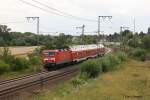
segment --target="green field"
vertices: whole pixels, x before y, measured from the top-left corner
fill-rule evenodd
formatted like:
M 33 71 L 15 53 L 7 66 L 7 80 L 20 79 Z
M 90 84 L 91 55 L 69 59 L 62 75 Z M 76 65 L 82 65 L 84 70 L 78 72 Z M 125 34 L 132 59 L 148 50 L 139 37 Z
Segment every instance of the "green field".
M 46 90 L 47 92 L 39 95 L 33 99 L 36 100 L 150 100 L 150 63 L 149 61 L 145 62 L 141 62 L 133 60 L 130 60 L 120 65 L 122 68 L 119 70 L 107 73 L 102 75 L 96 79 L 90 80 L 85 84 L 80 87 L 76 88 L 73 87 L 67 82 L 62 85 L 58 86 L 56 89 L 49 91 Z

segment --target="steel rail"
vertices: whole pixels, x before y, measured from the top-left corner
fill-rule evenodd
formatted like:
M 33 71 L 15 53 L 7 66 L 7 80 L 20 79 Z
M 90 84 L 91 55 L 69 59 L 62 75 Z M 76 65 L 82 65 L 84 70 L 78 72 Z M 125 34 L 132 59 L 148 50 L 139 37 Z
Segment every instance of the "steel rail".
M 30 82 L 30 81 L 26 83 L 23 83 L 19 85 L 13 86 L 12 87 L 1 90 L 0 91 L 0 97 L 2 97 L 2 96 L 10 94 L 23 89 L 31 87 L 31 86 L 43 84 L 45 82 L 54 80 L 65 77 L 66 76 L 77 72 L 78 70 L 78 68 L 76 68 L 69 70 L 60 72 L 53 75 L 49 74 L 50 75 L 40 78 L 42 77 L 38 77 L 38 79 L 36 79 Z
M 1 85 L 13 82 L 20 80 L 22 80 L 32 77 L 44 74 L 45 73 L 49 73 L 47 71 L 43 71 L 43 72 L 35 74 L 27 75 L 19 77 L 17 77 L 15 78 L 2 81 L 0 81 L 0 85 Z

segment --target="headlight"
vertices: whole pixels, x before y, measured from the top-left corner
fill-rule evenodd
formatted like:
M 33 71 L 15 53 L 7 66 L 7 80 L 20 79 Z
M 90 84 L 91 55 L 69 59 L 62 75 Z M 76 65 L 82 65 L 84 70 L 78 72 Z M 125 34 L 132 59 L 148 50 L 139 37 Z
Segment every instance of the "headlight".
M 47 58 L 43 60 L 45 61 L 49 60 L 47 59 Z
M 50 60 L 55 61 L 55 58 L 50 58 Z

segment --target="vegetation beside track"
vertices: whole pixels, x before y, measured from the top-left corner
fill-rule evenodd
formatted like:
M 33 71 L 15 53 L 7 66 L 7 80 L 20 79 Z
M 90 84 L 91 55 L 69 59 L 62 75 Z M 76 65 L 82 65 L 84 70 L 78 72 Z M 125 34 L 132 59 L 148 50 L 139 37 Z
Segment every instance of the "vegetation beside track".
M 119 67 L 121 66 L 119 66 L 122 62 L 127 60 L 127 55 L 122 52 L 118 52 L 120 53 L 116 53 L 108 55 L 107 55 L 104 57 L 91 60 L 86 61 L 84 62 L 80 65 L 81 67 L 80 74 L 76 77 L 71 80 L 66 84 L 65 84 L 66 86 L 59 88 L 61 89 L 56 90 L 57 92 L 56 91 L 56 96 L 57 98 L 57 93 L 58 91 L 58 96 L 60 96 L 60 97 L 65 95 L 68 94 L 72 93 L 73 91 L 70 91 L 73 89 L 75 93 L 76 89 L 77 90 L 82 86 L 87 85 L 85 84 L 89 84 L 90 81 L 94 81 L 93 80 L 107 72 L 111 72 L 116 70 L 121 68 Z M 41 100 L 48 100 L 48 97 L 47 99 L 44 98 L 44 99 Z
M 86 77 L 91 78 L 96 78 L 100 74 L 111 71 L 115 70 L 119 67 L 116 65 L 120 64 L 127 59 L 127 55 L 126 54 L 122 52 L 117 52 L 119 53 L 115 53 L 107 55 L 101 58 L 99 58 L 95 60 L 96 59 L 92 60 L 89 60 L 85 62 L 82 64 L 81 65 L 81 76 L 86 75 Z
M 27 58 L 23 57 L 24 58 L 19 58 L 12 55 L 11 54 L 10 50 L 6 47 L 4 47 L 3 50 L 0 51 L 0 78 L 3 79 L 11 78 L 15 77 L 19 75 L 23 75 L 31 73 L 36 73 L 41 71 L 42 69 L 42 64 L 40 58 L 40 54 L 39 56 L 36 49 L 35 52 L 31 54 L 29 54 Z
M 148 83 L 149 85 L 149 70 L 150 72 L 149 66 L 150 62 L 149 61 L 145 62 L 141 62 L 141 61 L 145 61 L 146 56 L 150 55 L 149 51 L 150 43 L 149 45 L 150 36 L 148 35 L 142 36 L 137 34 L 135 35 L 131 35 L 133 34 L 126 31 L 122 33 L 124 38 L 122 42 L 120 47 L 116 47 L 127 53 L 128 55 L 128 59 L 129 60 L 122 64 L 120 63 L 125 60 L 124 57 L 127 58 L 124 54 L 120 56 L 114 55 L 110 55 L 101 59 L 94 60 L 90 60 L 82 64 L 81 73 L 80 75 L 68 82 L 63 85 L 52 91 L 47 92 L 37 96 L 36 100 L 89 100 L 120 100 L 129 99 L 138 100 L 136 99 L 143 100 L 149 100 L 150 96 L 149 92 L 148 92 L 150 89 Z M 135 37 L 139 39 L 136 41 Z M 131 41 L 126 41 L 129 40 Z M 134 59 L 136 60 L 131 60 Z M 103 73 L 106 72 L 108 73 Z
M 72 80 L 63 84 L 62 84 L 55 89 L 50 91 L 48 91 L 37 96 L 34 100 L 126 100 L 124 99 L 130 100 L 128 99 L 135 100 L 149 100 L 150 96 L 149 90 L 150 92 L 150 85 L 149 87 L 150 79 L 149 81 L 150 75 L 149 77 L 150 71 L 150 63 L 149 61 L 145 62 L 138 61 L 129 59 L 125 62 L 119 65 L 119 66 L 121 69 L 102 74 L 98 78 L 94 79 L 84 80 L 79 79 L 82 83 L 82 85 L 76 85 L 78 86 L 72 85 Z

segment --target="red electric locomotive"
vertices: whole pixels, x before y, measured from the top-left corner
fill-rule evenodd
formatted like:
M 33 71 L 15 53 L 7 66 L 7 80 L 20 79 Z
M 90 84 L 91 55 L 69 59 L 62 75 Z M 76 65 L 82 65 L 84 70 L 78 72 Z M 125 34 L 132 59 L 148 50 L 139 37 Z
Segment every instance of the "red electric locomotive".
M 103 45 L 99 44 L 100 45 L 84 45 L 70 46 L 69 49 L 55 50 L 44 50 L 42 53 L 42 57 L 43 63 L 46 69 L 52 68 L 53 67 L 57 65 L 62 65 L 68 63 L 77 62 L 85 60 L 89 58 L 98 57 L 96 56 L 104 55 L 105 53 L 105 49 Z

